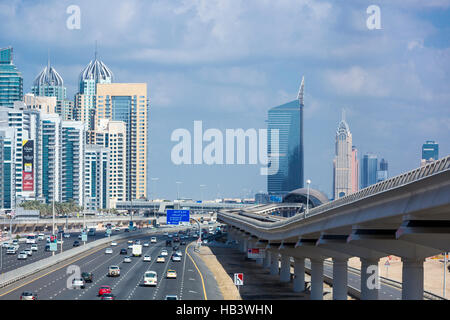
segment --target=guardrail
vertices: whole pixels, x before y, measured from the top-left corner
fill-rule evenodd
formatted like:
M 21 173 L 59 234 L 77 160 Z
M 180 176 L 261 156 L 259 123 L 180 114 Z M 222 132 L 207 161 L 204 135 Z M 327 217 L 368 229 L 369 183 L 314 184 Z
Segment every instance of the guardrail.
M 157 234 L 165 232 L 169 229 L 172 231 L 177 231 L 187 228 L 185 227 L 161 227 L 156 229 L 152 229 L 140 230 L 125 234 L 117 235 L 106 238 L 93 241 L 82 246 L 67 250 L 61 253 L 55 254 L 55 256 L 48 257 L 13 270 L 0 275 L 0 289 L 22 279 L 30 276 L 34 274 L 82 253 L 115 240 L 125 239 L 144 234 Z

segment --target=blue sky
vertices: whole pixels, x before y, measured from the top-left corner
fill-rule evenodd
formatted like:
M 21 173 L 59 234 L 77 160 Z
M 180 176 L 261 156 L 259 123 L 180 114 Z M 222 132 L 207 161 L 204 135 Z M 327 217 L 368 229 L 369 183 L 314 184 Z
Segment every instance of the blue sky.
M 179 191 L 183 197 L 201 198 L 200 185 L 205 184 L 204 198 L 220 196 L 249 196 L 266 189 L 266 177 L 259 175 L 260 165 L 206 165 L 174 166 L 169 156 L 175 143 L 170 141 L 171 132 L 179 127 L 193 131 L 193 120 L 202 120 L 204 128 L 232 129 L 265 128 L 268 108 L 296 99 L 301 77 L 305 75 L 305 179 L 312 179 L 312 186 L 331 196 L 335 133 L 343 107 L 353 136 L 353 143 L 361 153 L 372 152 L 389 161 L 389 175 L 393 176 L 419 166 L 422 144 L 427 140 L 439 141 L 441 157 L 450 154 L 450 0 L 370 1 L 269 0 L 121 1 L 117 0 L 63 1 L 59 0 L 37 1 L 0 0 L 0 47 L 14 46 L 16 64 L 24 76 L 24 92 L 30 91 L 32 81 L 46 63 L 49 48 L 53 65 L 64 79 L 70 99 L 76 92 L 79 73 L 94 56 L 94 44 L 97 39 L 99 56 L 113 71 L 118 82 L 147 82 L 150 101 L 150 136 L 149 177 L 158 177 L 156 195 L 168 198 L 176 197 L 176 181 L 183 181 Z M 74 3 L 81 8 L 81 30 L 66 29 L 66 8 Z M 373 3 L 381 8 L 381 30 L 368 30 L 366 8 Z

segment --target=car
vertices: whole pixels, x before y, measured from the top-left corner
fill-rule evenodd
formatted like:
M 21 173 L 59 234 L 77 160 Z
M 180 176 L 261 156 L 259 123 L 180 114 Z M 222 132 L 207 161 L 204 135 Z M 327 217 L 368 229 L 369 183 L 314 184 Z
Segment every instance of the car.
M 106 248 L 105 250 L 105 254 L 112 254 L 113 252 L 114 251 L 110 248 Z
M 108 276 L 112 277 L 119 276 L 120 276 L 120 268 L 118 266 L 114 265 L 113 265 L 109 267 L 108 272 Z
M 164 236 L 168 236 L 168 232 L 166 232 L 165 231 Z
M 156 262 L 159 263 L 165 263 L 165 257 L 160 255 L 159 257 L 158 255 Z
M 177 274 L 175 270 L 171 269 L 170 269 L 167 271 L 166 278 L 176 278 L 177 276 Z
M 39 234 L 38 235 L 38 240 L 41 241 L 45 239 L 45 234 L 41 233 Z
M 127 254 L 127 249 L 123 248 L 120 250 L 120 254 L 122 254 L 120 255 Z
M 111 241 L 111 246 L 117 246 L 118 245 L 117 242 L 113 241 L 112 243 Z
M 181 240 L 180 243 L 180 245 L 186 245 L 186 241 L 185 240 Z
M 127 228 L 123 231 L 125 232 L 129 232 L 129 229 Z
M 180 242 L 180 238 L 177 236 L 176 235 L 173 239 L 174 242 Z
M 20 300 L 37 300 L 37 294 L 36 294 L 32 292 L 25 291 L 24 293 L 23 291 L 20 297 Z
M 178 251 L 175 252 L 175 255 L 182 257 L 182 252 L 178 250 Z
M 8 247 L 6 253 L 7 254 L 16 254 L 17 250 L 16 248 L 11 246 L 12 247 Z
M 105 293 L 101 295 L 101 300 L 115 300 L 115 295 L 111 293 Z
M 159 255 L 164 256 L 168 256 L 168 251 L 164 249 L 162 251 L 161 249 L 161 254 Z
M 145 271 L 143 278 L 143 284 L 144 286 L 151 285 L 156 286 L 157 284 L 157 273 L 154 271 L 149 270 L 151 271 Z
M 165 300 L 178 300 L 178 296 L 176 295 L 166 295 Z
M 30 248 L 25 249 L 24 251 L 28 256 L 32 256 L 32 249 Z
M 156 237 L 152 237 L 150 241 L 152 243 L 157 243 L 157 241 Z
M 127 243 L 129 244 L 133 244 L 133 240 L 128 240 Z
M 17 259 L 19 260 L 23 260 L 27 259 L 28 255 L 25 251 L 21 251 L 18 255 Z
M 50 245 L 48 242 L 45 246 L 44 252 L 45 251 L 47 251 L 45 252 L 50 251 Z
M 142 245 L 145 247 L 149 247 L 149 243 L 147 242 L 146 242 Z
M 136 240 L 135 239 L 134 244 L 140 245 L 141 244 L 140 240 Z
M 84 289 L 85 287 L 85 283 L 83 279 L 81 278 L 74 278 L 72 281 L 72 288 L 77 288 Z
M 3 242 L 2 244 L 2 248 L 8 248 L 10 245 L 11 244 L 7 242 Z
M 181 261 L 181 257 L 177 255 L 173 254 L 175 255 L 172 255 L 172 261 L 175 262 L 180 262 Z
M 123 261 L 125 263 L 131 263 L 131 257 L 127 256 L 126 256 Z
M 176 244 L 173 248 L 174 252 L 175 251 L 179 250 L 179 246 L 177 245 Z
M 65 238 L 70 238 L 70 234 L 68 233 L 64 233 L 63 236 Z
M 170 240 L 166 240 L 166 246 L 172 246 L 172 241 Z
M 150 262 L 151 260 L 151 256 L 146 255 L 143 257 L 143 261 L 146 262 Z
M 118 227 L 117 226 L 114 230 L 114 231 L 119 232 L 120 232 L 121 229 Z
M 106 285 L 104 285 L 100 287 L 98 292 L 98 296 L 101 296 L 105 294 L 109 294 L 113 293 L 111 291 L 111 287 Z
M 73 243 L 73 247 L 76 247 L 80 245 L 80 242 L 77 240 L 76 239 Z
M 132 249 L 133 247 L 133 245 L 131 243 L 129 246 L 128 244 L 128 249 Z
M 38 251 L 38 245 L 36 244 L 32 244 L 31 246 L 31 250 L 34 251 Z
M 81 276 L 85 282 L 86 283 L 92 283 L 93 279 L 93 273 L 89 272 L 83 272 L 81 275 Z

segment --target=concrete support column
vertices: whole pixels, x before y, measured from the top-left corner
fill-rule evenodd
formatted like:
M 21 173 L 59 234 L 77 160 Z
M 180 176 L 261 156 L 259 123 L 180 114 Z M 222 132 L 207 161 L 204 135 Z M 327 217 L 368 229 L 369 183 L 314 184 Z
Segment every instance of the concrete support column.
M 378 273 L 379 275 L 378 266 L 378 259 L 367 259 L 361 258 L 361 278 L 360 276 L 361 282 L 361 300 L 378 300 L 379 294 L 379 281 Z
M 347 300 L 348 288 L 348 259 L 337 259 L 333 258 L 333 300 Z
M 281 261 L 280 280 L 282 282 L 289 282 L 290 280 L 290 256 L 286 255 L 283 254 L 281 257 Z
M 242 240 L 243 242 L 243 247 L 242 252 L 246 254 L 247 255 L 248 244 L 248 240 L 245 236 Z
M 271 255 L 271 259 L 270 274 L 273 275 L 278 275 L 279 273 L 279 263 L 278 254 L 272 252 Z
M 293 283 L 293 288 L 294 292 L 301 292 L 305 290 L 305 259 L 303 258 L 294 258 L 294 273 L 295 275 Z
M 402 259 L 403 264 L 402 273 L 402 300 L 423 300 L 424 282 L 424 269 L 423 265 L 424 261 L 423 259 L 416 260 L 406 259 Z
M 323 276 L 324 278 L 323 269 L 324 269 L 323 264 L 323 259 L 310 259 L 311 261 L 311 300 L 323 300 Z
M 263 264 L 264 269 L 265 268 L 270 268 L 271 262 L 271 253 L 270 251 L 266 249 L 265 252 L 265 256 Z

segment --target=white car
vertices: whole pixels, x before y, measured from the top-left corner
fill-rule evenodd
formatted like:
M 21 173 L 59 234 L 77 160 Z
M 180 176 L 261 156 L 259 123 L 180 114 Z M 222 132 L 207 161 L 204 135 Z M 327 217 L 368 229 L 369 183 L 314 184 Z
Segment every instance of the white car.
M 33 255 L 32 254 L 32 249 L 30 248 L 28 248 L 23 251 L 29 256 Z
M 129 246 L 128 244 L 128 249 L 132 249 L 133 247 L 133 245 L 131 243 Z
M 108 276 L 112 277 L 115 276 L 120 276 L 120 268 L 118 266 L 114 265 L 112 266 L 110 266 L 108 272 Z
M 167 249 L 166 251 L 165 249 L 161 251 L 161 256 L 168 256 L 168 254 Z
M 151 260 L 151 256 L 146 255 L 143 257 L 143 261 L 146 262 L 150 262 Z
M 144 286 L 151 285 L 156 286 L 157 284 L 157 273 L 154 271 L 146 271 L 143 278 Z
M 2 248 L 6 248 L 10 247 L 11 244 L 7 242 L 3 242 L 5 243 L 2 243 Z
M 165 231 L 164 236 L 168 236 L 168 232 L 166 232 Z
M 45 234 L 41 233 L 38 235 L 38 240 L 41 241 L 45 239 Z
M 178 251 L 175 252 L 175 255 L 180 256 L 178 257 L 182 257 L 182 252 L 178 250 Z
M 23 260 L 27 259 L 28 255 L 25 251 L 21 251 L 18 256 L 18 260 Z
M 111 242 L 111 246 L 117 246 L 117 242 L 113 242 L 115 241 Z
M 131 258 L 127 256 L 127 257 L 124 258 L 123 262 L 126 263 L 131 263 Z
M 159 263 L 165 263 L 165 257 L 163 256 L 158 256 L 156 262 Z
M 175 270 L 170 269 L 167 271 L 166 278 L 175 278 L 175 279 L 177 278 L 177 274 Z
M 150 242 L 153 243 L 157 243 L 157 241 L 156 237 L 152 237 Z
M 11 246 L 12 247 L 8 247 L 7 250 L 6 254 L 16 254 L 17 250 L 16 248 Z
M 177 255 L 173 255 L 172 257 L 172 261 L 175 262 L 180 262 L 181 261 L 181 257 Z
M 147 242 L 146 242 L 142 245 L 145 247 L 149 247 L 149 243 Z
M 38 245 L 36 244 L 32 244 L 31 246 L 31 250 L 34 251 L 38 251 Z
M 66 238 L 70 238 L 70 234 L 68 233 L 64 233 L 63 237 Z
M 129 244 L 133 244 L 133 240 L 128 240 L 127 243 Z
M 72 286 L 73 288 L 77 288 L 84 289 L 85 287 L 85 283 L 83 279 L 81 278 L 74 278 L 72 281 Z
M 113 252 L 114 251 L 110 248 L 106 248 L 105 250 L 105 254 L 112 254 Z

